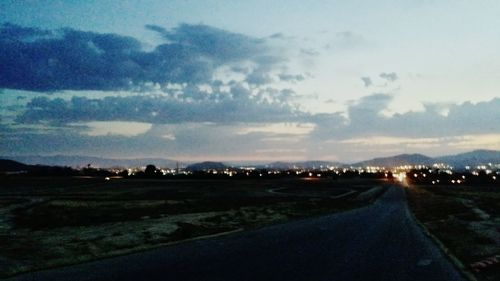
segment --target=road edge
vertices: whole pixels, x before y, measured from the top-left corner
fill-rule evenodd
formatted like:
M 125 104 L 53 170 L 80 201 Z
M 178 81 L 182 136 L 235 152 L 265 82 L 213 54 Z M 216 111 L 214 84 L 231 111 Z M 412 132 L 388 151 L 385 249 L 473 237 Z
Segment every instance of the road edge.
M 427 227 L 417 218 L 411 209 L 408 203 L 407 208 L 411 217 L 421 229 L 426 236 L 428 237 L 437 245 L 441 252 L 442 252 L 461 274 L 465 278 L 470 281 L 479 281 L 471 272 L 467 270 L 467 268 L 456 256 L 452 254 L 449 248 L 444 245 L 435 235 L 431 233 Z M 407 192 L 405 190 L 405 197 L 407 196 Z
M 77 261 L 71 263 L 60 265 L 55 265 L 28 271 L 20 271 L 16 273 L 4 277 L 0 277 L 0 281 L 14 281 L 20 276 L 32 274 L 35 272 L 47 271 L 54 270 L 66 267 L 77 266 L 82 264 L 95 262 L 104 260 L 109 259 L 116 258 L 139 253 L 150 251 L 161 248 L 175 245 L 183 243 L 193 242 L 198 240 L 215 238 L 224 236 L 228 236 L 232 234 L 242 232 L 246 230 L 243 228 L 238 228 L 236 229 L 222 232 L 200 236 L 198 236 L 186 239 L 157 244 L 155 246 L 147 247 L 149 246 L 140 247 L 131 252 L 118 252 L 114 254 L 108 256 L 104 256 L 89 260 Z

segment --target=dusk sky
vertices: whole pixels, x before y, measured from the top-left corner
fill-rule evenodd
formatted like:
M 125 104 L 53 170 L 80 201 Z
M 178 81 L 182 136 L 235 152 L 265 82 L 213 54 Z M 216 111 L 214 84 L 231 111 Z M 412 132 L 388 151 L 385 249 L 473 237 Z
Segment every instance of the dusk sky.
M 227 161 L 324 160 L 348 162 L 403 153 L 423 153 L 432 157 L 480 149 L 500 150 L 500 1 L 434 1 L 430 0 L 376 1 L 174 1 L 2 1 L 0 5 L 0 155 L 85 155 L 117 158 L 158 157 L 190 161 L 208 160 Z

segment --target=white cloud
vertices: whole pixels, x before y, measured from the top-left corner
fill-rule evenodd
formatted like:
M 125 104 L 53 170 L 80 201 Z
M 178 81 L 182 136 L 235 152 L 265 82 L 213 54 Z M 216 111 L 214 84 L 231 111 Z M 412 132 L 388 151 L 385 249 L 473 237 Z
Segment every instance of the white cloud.
M 162 138 L 173 141 L 176 139 L 175 135 L 170 133 L 166 133 L 168 134 L 164 134 L 162 137 Z
M 148 123 L 136 122 L 109 121 L 108 121 L 95 121 L 91 122 L 83 123 L 84 126 L 88 129 L 82 132 L 82 133 L 89 136 L 98 136 L 113 135 L 131 137 L 140 135 L 145 133 L 151 129 L 152 124 Z M 82 123 L 74 123 L 70 125 L 80 126 Z
M 242 135 L 247 135 L 253 133 L 265 133 L 281 135 L 306 135 L 310 133 L 314 128 L 316 124 L 308 123 L 266 123 L 268 124 L 250 125 L 244 126 L 239 129 L 235 134 Z

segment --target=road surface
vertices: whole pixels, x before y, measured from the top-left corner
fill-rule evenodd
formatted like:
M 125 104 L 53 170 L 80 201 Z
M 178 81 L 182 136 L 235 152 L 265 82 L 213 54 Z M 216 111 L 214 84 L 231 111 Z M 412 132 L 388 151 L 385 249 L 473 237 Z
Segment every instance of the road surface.
M 287 223 L 217 238 L 188 242 L 140 253 L 67 267 L 21 275 L 11 280 L 72 280 L 168 280 L 191 281 L 215 280 L 219 281 L 302 280 L 308 281 L 333 280 L 385 280 L 426 280 L 464 280 L 440 251 L 421 231 L 410 215 L 403 188 L 393 186 L 371 206 L 342 213 Z

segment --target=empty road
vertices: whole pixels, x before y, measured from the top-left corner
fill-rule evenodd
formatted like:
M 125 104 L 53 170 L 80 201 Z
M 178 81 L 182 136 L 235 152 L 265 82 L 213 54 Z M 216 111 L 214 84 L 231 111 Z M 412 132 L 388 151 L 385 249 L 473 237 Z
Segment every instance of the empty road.
M 217 238 L 184 243 L 140 253 L 56 269 L 21 275 L 11 280 L 135 280 L 167 280 L 192 281 L 215 280 L 219 281 L 266 280 L 303 280 L 307 281 L 334 280 L 382 280 L 386 281 L 391 280 L 464 280 L 440 251 L 422 232 L 410 216 L 403 188 L 392 187 L 372 205 L 352 211 L 277 225 Z

